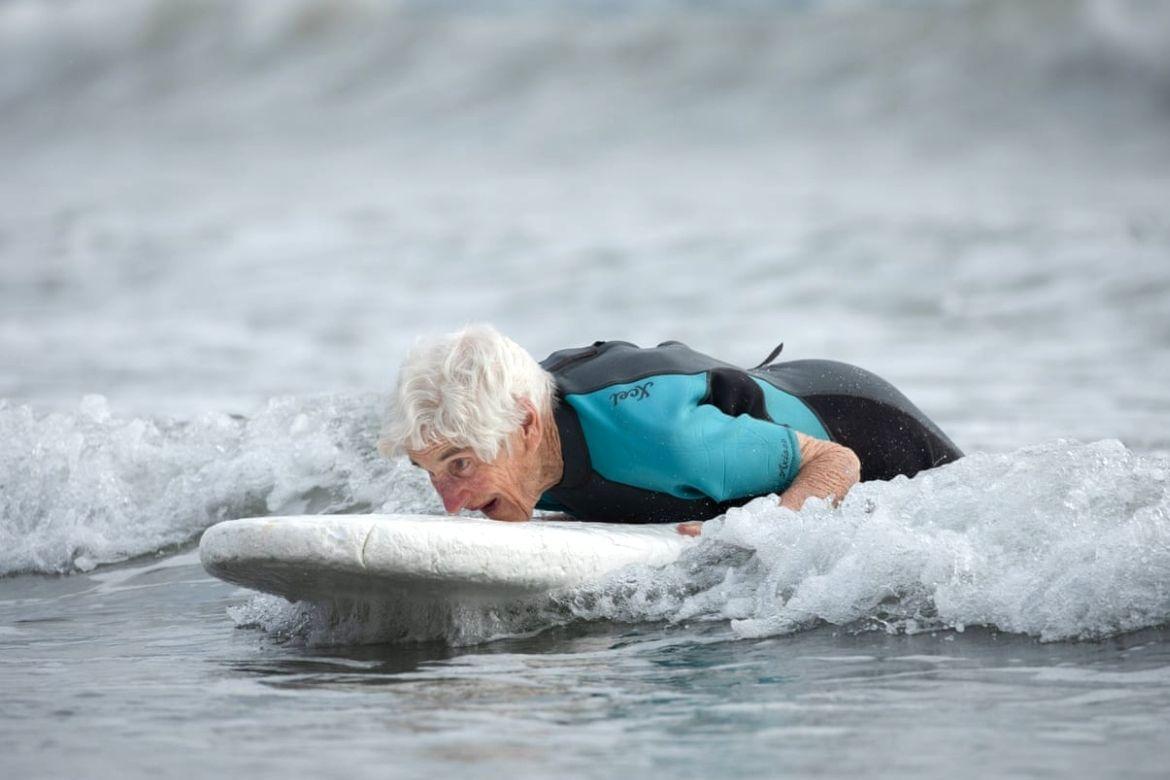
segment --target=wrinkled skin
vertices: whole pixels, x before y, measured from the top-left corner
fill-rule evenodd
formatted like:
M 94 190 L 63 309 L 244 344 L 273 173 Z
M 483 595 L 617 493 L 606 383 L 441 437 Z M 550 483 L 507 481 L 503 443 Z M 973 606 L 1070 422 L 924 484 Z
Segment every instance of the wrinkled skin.
M 409 450 L 408 454 L 413 464 L 426 470 L 448 513 L 454 514 L 464 509 L 482 512 L 491 519 L 516 522 L 530 519 L 541 494 L 560 480 L 561 472 L 559 441 L 555 434 L 555 426 L 546 422 L 528 402 L 524 402 L 527 408 L 526 418 L 519 428 L 512 434 L 493 460 L 486 461 L 477 456 L 471 448 L 448 442 L 440 441 L 423 450 Z

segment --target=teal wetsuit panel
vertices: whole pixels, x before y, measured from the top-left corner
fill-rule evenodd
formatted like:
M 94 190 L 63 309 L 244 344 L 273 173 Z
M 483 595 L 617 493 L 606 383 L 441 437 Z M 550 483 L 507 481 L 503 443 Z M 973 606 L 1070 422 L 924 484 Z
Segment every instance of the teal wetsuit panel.
M 720 502 L 785 490 L 801 467 L 799 449 L 793 428 L 747 415 L 729 416 L 713 405 L 701 402 L 708 391 L 706 372 L 694 374 L 657 375 L 587 393 L 566 395 L 563 400 L 577 412 L 593 469 L 605 479 L 686 499 L 707 497 Z M 819 438 L 828 438 L 816 418 L 796 399 L 761 382 L 772 419 L 796 418 L 796 429 Z
M 831 442 L 832 438 L 815 414 L 798 398 L 773 386 L 766 381 L 755 377 L 751 377 L 763 390 L 768 414 L 773 420 L 788 426 L 806 435 Z

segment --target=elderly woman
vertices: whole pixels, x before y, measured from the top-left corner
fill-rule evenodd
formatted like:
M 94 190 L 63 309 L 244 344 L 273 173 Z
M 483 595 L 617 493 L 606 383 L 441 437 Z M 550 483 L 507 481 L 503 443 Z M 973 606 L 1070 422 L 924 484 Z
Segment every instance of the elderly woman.
M 402 365 L 380 449 L 387 455 L 406 453 L 415 465 L 427 471 L 448 512 L 479 511 L 496 520 L 527 521 L 537 508 L 560 511 L 579 519 L 618 522 L 688 521 L 678 530 L 696 535 L 700 522 L 760 495 L 778 494 L 780 505 L 797 511 L 810 496 L 839 501 L 856 481 L 907 475 L 961 458 L 960 450 L 905 397 L 885 381 L 859 368 L 830 361 L 808 360 L 771 364 L 780 347 L 759 366 L 746 371 L 670 341 L 646 350 L 619 340 L 556 352 L 541 363 L 490 326 L 475 326 L 417 345 Z

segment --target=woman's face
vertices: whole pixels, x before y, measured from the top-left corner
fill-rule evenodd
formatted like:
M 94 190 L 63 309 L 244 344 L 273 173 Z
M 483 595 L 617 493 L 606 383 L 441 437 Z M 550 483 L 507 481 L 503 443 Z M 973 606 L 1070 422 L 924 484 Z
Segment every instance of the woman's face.
M 453 514 L 463 509 L 482 512 L 491 519 L 506 521 L 522 521 L 530 519 L 539 495 L 533 475 L 537 467 L 524 443 L 522 434 L 518 431 L 511 448 L 503 447 L 493 461 L 484 461 L 468 448 L 441 442 L 424 450 L 407 452 L 413 464 L 426 470 L 448 513 Z

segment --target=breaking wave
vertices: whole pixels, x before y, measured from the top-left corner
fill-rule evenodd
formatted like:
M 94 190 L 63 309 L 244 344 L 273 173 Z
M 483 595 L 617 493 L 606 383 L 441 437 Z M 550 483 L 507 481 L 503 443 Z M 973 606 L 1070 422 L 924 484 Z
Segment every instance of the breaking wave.
M 365 0 L 304 0 L 280 4 L 226 0 L 119 0 L 98 4 L 11 0 L 0 5 L 0 108 L 11 121 L 84 116 L 101 125 L 129 121 L 138 129 L 148 111 L 159 127 L 173 127 L 184 143 L 209 126 L 300 134 L 348 124 L 345 134 L 380 139 L 449 131 L 490 142 L 565 139 L 611 146 L 617 138 L 651 137 L 664 144 L 679 136 L 730 141 L 845 125 L 869 133 L 893 121 L 917 129 L 924 144 L 945 128 L 986 139 L 1014 125 L 1029 134 L 1047 117 L 1035 104 L 1061 107 L 1048 117 L 1053 132 L 1074 114 L 1093 132 L 1115 131 L 1163 116 L 1170 78 L 1170 14 L 1163 5 L 1116 0 L 1013 2 L 1007 0 L 723 2 L 703 5 L 680 2 L 534 4 L 376 3 Z M 1130 122 L 1110 123 L 1109 114 L 1130 114 Z
M 70 572 L 156 552 L 193 541 L 206 528 L 219 520 L 256 515 L 374 511 L 436 511 L 436 503 L 424 480 L 401 462 L 386 461 L 377 454 L 374 443 L 379 427 L 376 397 L 276 398 L 251 418 L 210 413 L 188 421 L 117 417 L 101 396 L 88 396 L 76 413 L 44 413 L 0 401 L 0 575 L 22 572 Z

